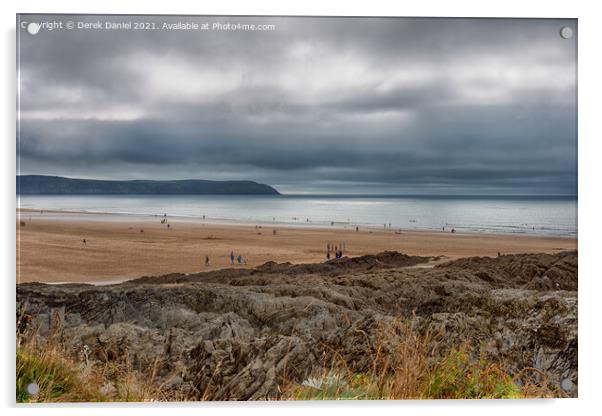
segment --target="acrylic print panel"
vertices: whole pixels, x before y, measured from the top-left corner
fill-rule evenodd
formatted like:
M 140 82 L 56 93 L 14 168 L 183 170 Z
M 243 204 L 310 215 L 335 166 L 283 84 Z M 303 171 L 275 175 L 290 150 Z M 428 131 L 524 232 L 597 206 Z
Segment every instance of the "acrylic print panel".
M 577 79 L 577 20 L 549 19 L 56 15 L 17 15 L 18 110 L 17 149 L 17 402 L 515 398 L 578 396 L 577 341 Z

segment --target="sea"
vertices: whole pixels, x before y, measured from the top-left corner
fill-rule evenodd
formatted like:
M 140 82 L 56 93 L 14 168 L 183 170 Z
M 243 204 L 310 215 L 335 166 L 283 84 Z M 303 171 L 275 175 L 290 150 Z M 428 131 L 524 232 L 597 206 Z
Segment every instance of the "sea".
M 577 198 L 564 196 L 397 196 L 375 195 L 368 196 L 346 195 L 262 195 L 255 196 L 189 195 L 17 195 L 18 207 L 31 209 L 76 211 L 127 216 L 167 216 L 173 219 L 201 221 L 218 224 L 279 225 L 309 227 L 373 228 L 403 230 L 430 230 L 480 233 L 548 235 L 577 237 Z

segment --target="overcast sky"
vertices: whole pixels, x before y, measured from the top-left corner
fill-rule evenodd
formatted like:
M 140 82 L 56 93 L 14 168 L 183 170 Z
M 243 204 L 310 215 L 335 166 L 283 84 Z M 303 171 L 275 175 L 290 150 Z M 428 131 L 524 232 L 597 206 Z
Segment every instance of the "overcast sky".
M 575 20 L 339 18 L 150 17 L 26 16 L 21 21 L 154 21 L 158 25 L 180 21 L 275 24 L 275 31 L 172 31 L 42 30 L 34 36 L 20 29 L 20 142 L 18 148 L 20 174 L 48 174 L 73 177 L 117 179 L 248 179 L 273 185 L 283 193 L 311 193 L 576 194 L 576 31 Z M 564 40 L 559 33 L 563 26 L 573 27 L 574 37 Z

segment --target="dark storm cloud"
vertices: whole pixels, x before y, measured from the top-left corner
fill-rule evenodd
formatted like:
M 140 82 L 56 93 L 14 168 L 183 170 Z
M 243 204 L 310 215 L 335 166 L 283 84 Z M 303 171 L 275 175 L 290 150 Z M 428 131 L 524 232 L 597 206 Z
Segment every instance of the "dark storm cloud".
M 151 17 L 156 22 L 171 21 L 275 23 L 276 32 L 52 31 L 33 36 L 20 32 L 21 127 L 19 152 L 21 172 L 104 178 L 246 178 L 266 182 L 290 192 L 364 192 L 561 193 L 576 193 L 576 42 L 559 37 L 560 27 L 570 25 L 576 30 L 576 22 L 555 20 L 262 18 Z M 88 16 L 61 20 L 94 21 L 100 17 Z M 43 21 L 50 17 L 22 16 L 22 20 Z M 132 20 L 128 17 L 112 17 L 113 21 Z

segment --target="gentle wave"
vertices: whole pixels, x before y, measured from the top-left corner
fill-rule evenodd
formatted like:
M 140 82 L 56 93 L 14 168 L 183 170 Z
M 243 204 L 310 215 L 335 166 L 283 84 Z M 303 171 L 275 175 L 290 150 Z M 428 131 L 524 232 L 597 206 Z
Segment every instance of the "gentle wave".
M 329 227 L 362 227 L 413 230 L 439 230 L 465 232 L 577 236 L 577 201 L 571 198 L 556 198 L 462 197 L 453 198 L 415 197 L 381 197 L 289 196 L 285 197 L 271 196 L 39 196 L 21 195 L 18 200 L 18 207 L 25 208 L 87 212 L 133 216 L 167 216 L 184 220 L 205 221 L 213 223 Z

